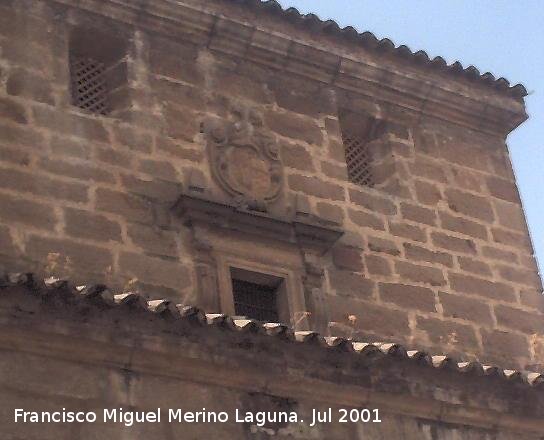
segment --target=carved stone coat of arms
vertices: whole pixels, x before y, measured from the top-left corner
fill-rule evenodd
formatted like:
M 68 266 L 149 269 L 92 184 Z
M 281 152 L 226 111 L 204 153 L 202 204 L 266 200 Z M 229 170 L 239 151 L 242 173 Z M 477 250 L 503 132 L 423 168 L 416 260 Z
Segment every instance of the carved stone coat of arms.
M 258 114 L 248 109 L 237 110 L 235 120 L 208 119 L 204 124 L 204 130 L 206 137 L 212 175 L 217 182 L 237 203 L 252 207 L 264 207 L 279 196 L 283 183 L 283 168 L 279 157 L 278 148 L 275 138 L 262 128 L 262 121 Z

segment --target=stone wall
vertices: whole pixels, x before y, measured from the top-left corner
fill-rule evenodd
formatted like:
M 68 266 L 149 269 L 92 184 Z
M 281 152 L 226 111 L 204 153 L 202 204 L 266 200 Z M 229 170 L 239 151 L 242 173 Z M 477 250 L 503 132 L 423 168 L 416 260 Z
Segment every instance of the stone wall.
M 93 1 L 71 2 L 1 0 L 0 9 L 0 263 L 12 271 L 31 271 L 69 277 L 79 282 L 100 281 L 119 289 L 138 289 L 152 295 L 199 306 L 190 233 L 171 208 L 182 192 L 196 181 L 216 195 L 222 195 L 210 172 L 202 123 L 207 118 L 232 119 L 237 107 L 257 113 L 264 129 L 277 139 L 284 168 L 283 200 L 287 203 L 298 194 L 314 215 L 339 224 L 346 234 L 324 258 L 325 270 L 322 284 L 331 324 L 329 332 L 363 339 L 401 342 L 410 346 L 514 367 L 538 369 L 544 364 L 543 315 L 541 285 L 503 133 L 464 126 L 441 117 L 424 116 L 371 98 L 359 89 L 308 78 L 293 69 L 270 68 L 199 32 L 185 33 L 165 18 L 136 18 L 112 7 L 92 8 Z M 97 42 L 122 41 L 126 87 L 110 101 L 114 111 L 105 117 L 91 114 L 71 105 L 69 69 L 70 43 L 78 33 L 96 34 Z M 338 114 L 343 109 L 386 121 L 389 127 L 380 141 L 391 177 L 385 184 L 371 189 L 348 182 Z M 355 58 L 365 57 L 416 79 L 429 74 L 394 58 L 369 54 L 352 44 L 292 27 L 275 15 L 264 12 L 250 18 L 271 29 Z M 431 80 L 476 102 L 501 102 L 519 110 L 521 101 L 446 74 L 435 74 Z M 215 0 L 205 7 L 247 21 L 244 8 Z
M 46 288 L 38 283 L 6 285 L 4 279 L 0 288 L 0 424 L 4 440 L 123 439 L 177 439 L 198 440 L 210 437 L 227 440 L 302 439 L 326 439 L 487 440 L 540 439 L 543 431 L 544 402 L 541 383 L 532 385 L 496 374 L 482 374 L 476 369 L 459 372 L 450 366 L 434 367 L 391 350 L 388 356 L 377 349 L 352 352 L 309 341 L 298 342 L 280 333 L 275 334 L 248 328 L 242 330 L 231 323 L 203 319 L 163 308 L 150 308 L 136 301 L 111 301 L 107 294 L 73 293 L 61 283 Z M 98 415 L 95 423 L 24 423 L 20 417 L 15 424 L 15 408 L 30 412 L 93 412 Z M 226 412 L 229 420 L 225 423 L 168 421 L 169 409 L 183 412 Z M 130 412 L 161 412 L 161 422 L 136 422 L 131 426 L 128 418 L 103 421 L 103 409 Z M 296 412 L 299 421 L 258 423 L 257 418 L 236 422 L 236 409 L 240 420 L 249 412 Z M 338 417 L 340 409 L 378 411 L 378 422 L 340 423 Z M 311 426 L 313 410 L 325 412 L 331 408 L 332 420 Z

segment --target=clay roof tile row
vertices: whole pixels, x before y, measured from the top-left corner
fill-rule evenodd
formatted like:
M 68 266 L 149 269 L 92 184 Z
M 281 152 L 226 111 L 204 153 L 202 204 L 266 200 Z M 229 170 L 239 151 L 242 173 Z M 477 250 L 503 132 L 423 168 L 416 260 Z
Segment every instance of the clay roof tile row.
M 126 306 L 132 309 L 154 314 L 165 319 L 170 318 L 185 320 L 198 325 L 223 329 L 228 331 L 261 334 L 293 343 L 312 345 L 326 349 L 354 353 L 372 359 L 385 356 L 414 362 L 419 365 L 466 374 L 470 374 L 485 377 L 496 377 L 507 381 L 535 387 L 544 385 L 544 375 L 539 373 L 525 372 L 500 368 L 496 366 L 485 365 L 479 362 L 460 362 L 452 357 L 441 355 L 431 355 L 421 350 L 408 350 L 400 344 L 379 342 L 362 342 L 339 337 L 328 337 L 312 331 L 294 331 L 286 325 L 279 323 L 262 322 L 251 319 L 228 316 L 224 314 L 207 313 L 195 307 L 173 303 L 167 300 L 146 300 L 141 294 L 133 292 L 114 294 L 104 285 L 73 286 L 66 280 L 55 278 L 40 279 L 31 273 L 4 274 L 0 279 L 0 294 L 11 287 L 25 287 L 27 292 L 45 299 L 49 296 L 57 296 L 63 298 L 67 304 L 77 304 L 80 300 L 103 309 Z
M 229 0 L 278 15 L 298 25 L 304 26 L 314 31 L 318 31 L 341 37 L 361 45 L 368 49 L 383 53 L 392 53 L 402 58 L 408 59 L 418 64 L 426 66 L 436 71 L 440 71 L 464 77 L 469 80 L 478 81 L 499 91 L 503 91 L 514 98 L 522 98 L 528 94 L 526 88 L 521 84 L 511 85 L 509 81 L 503 77 L 497 78 L 490 72 L 481 73 L 475 66 L 471 65 L 465 68 L 458 60 L 448 65 L 444 58 L 438 56 L 431 59 L 427 53 L 421 50 L 414 52 L 406 45 L 397 46 L 388 38 L 379 39 L 371 32 L 365 32 L 361 33 L 351 26 L 342 28 L 333 20 L 322 20 L 314 14 L 301 14 L 297 9 L 292 7 L 285 9 L 275 0 Z

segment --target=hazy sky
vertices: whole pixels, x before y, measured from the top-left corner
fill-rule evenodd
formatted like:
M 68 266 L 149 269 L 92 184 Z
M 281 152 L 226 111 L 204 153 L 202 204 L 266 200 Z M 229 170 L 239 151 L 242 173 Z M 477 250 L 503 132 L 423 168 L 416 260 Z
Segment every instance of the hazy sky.
M 332 18 L 342 26 L 351 25 L 360 31 L 371 31 L 379 38 L 390 38 L 396 45 L 405 44 L 413 50 L 424 50 L 432 57 L 440 55 L 449 62 L 459 60 L 465 66 L 474 65 L 482 72 L 490 71 L 497 77 L 503 76 L 513 84 L 520 82 L 525 85 L 530 94 L 526 99 L 528 111 L 530 118 L 509 136 L 508 144 L 541 272 L 544 268 L 544 70 L 544 0 L 441 0 L 278 0 L 285 7 L 295 6 L 302 13 L 312 12 L 324 19 Z

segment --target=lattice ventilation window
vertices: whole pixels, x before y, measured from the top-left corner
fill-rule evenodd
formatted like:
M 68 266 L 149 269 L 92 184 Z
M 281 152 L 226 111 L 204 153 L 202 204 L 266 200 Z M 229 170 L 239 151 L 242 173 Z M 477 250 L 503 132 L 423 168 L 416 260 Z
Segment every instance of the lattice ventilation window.
M 108 104 L 108 91 L 106 79 L 106 69 L 105 64 L 94 59 L 82 57 L 72 57 L 70 66 L 72 101 L 73 105 L 96 114 L 107 115 L 109 111 Z
M 367 142 L 355 134 L 348 132 L 342 132 L 342 138 L 345 149 L 348 177 L 351 182 L 364 186 L 372 187 L 374 183 L 372 168 L 372 158 L 367 148 Z
M 69 60 L 71 101 L 74 106 L 96 115 L 107 115 L 111 117 L 119 117 L 131 108 L 131 98 L 128 78 L 129 68 L 128 60 L 129 56 L 128 35 L 124 35 L 113 26 L 104 28 L 84 28 L 76 27 L 72 29 L 70 35 L 68 56 Z
M 373 155 L 369 147 L 369 143 L 377 137 L 378 123 L 376 119 L 363 115 L 347 112 L 343 112 L 339 116 L 342 138 L 345 150 L 346 162 L 349 180 L 354 183 L 363 186 L 373 187 L 376 183 L 374 169 L 375 165 Z

